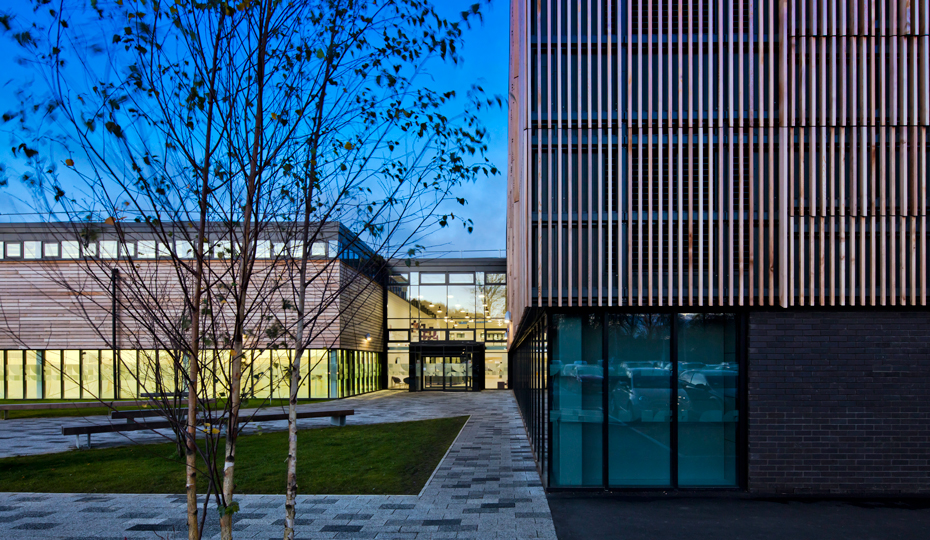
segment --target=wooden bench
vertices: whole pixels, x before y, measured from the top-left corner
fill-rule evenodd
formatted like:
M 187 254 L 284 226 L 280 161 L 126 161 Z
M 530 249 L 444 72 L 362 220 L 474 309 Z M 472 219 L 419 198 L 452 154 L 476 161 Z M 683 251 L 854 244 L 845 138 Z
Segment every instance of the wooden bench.
M 109 415 L 110 419 L 125 419 L 129 422 L 133 422 L 136 418 L 159 417 L 164 417 L 164 409 L 153 408 L 148 409 L 116 411 L 110 411 Z M 180 417 L 186 417 L 188 409 L 185 405 L 177 409 L 174 409 L 175 414 Z M 212 399 L 199 403 L 216 404 L 216 399 Z M 153 404 L 150 400 L 147 404 Z
M 58 409 L 65 410 L 106 407 L 110 408 L 120 406 L 142 406 L 150 403 L 150 400 L 135 400 L 131 401 L 106 401 L 84 402 L 64 402 L 42 403 L 30 403 L 0 404 L 0 412 L 2 412 L 2 420 L 8 420 L 8 411 L 35 410 L 51 410 Z
M 123 424 L 114 424 L 79 426 L 61 426 L 62 436 L 74 435 L 76 439 L 76 448 L 81 450 L 80 435 L 87 435 L 87 448 L 91 448 L 91 435 L 99 433 L 109 433 L 172 428 L 172 423 L 168 421 L 157 421 L 135 422 L 133 418 L 157 416 L 158 410 L 151 411 L 123 411 L 145 413 L 126 418 L 127 422 Z M 330 417 L 332 426 L 346 426 L 346 416 L 354 415 L 354 409 L 346 409 L 344 410 L 310 411 L 296 413 L 297 419 Z M 275 414 L 263 414 L 239 418 L 239 424 L 251 422 L 288 420 L 288 413 L 277 413 Z M 198 417 L 198 424 L 202 424 L 206 419 Z M 208 423 L 216 423 L 211 419 Z

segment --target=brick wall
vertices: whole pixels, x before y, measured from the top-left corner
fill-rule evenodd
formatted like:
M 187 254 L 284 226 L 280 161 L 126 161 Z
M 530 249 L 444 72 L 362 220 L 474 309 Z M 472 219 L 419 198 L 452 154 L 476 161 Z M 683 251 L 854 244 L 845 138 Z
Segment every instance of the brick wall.
M 758 493 L 863 494 L 930 493 L 930 313 L 759 312 L 749 316 L 749 490 Z

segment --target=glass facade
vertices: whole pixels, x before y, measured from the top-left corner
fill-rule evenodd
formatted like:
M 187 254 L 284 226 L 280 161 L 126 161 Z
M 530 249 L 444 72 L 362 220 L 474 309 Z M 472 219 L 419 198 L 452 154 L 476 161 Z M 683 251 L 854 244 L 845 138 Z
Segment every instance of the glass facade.
M 538 461 L 544 468 L 547 486 L 554 488 L 661 488 L 738 487 L 740 483 L 740 410 L 743 406 L 742 316 L 718 313 L 622 313 L 601 310 L 591 313 L 547 313 L 512 350 L 515 391 Z
M 154 350 L 119 350 L 116 355 L 110 350 L 0 350 L 0 399 L 136 399 L 147 393 L 173 392 L 186 387 L 183 377 L 184 370 L 176 370 L 177 364 L 188 366 L 188 360 L 176 351 Z M 348 397 L 381 389 L 382 374 L 381 353 L 349 350 L 328 350 L 315 349 L 305 351 L 301 364 L 302 381 L 298 391 L 298 399 L 311 399 Z M 289 394 L 292 350 L 246 351 L 243 363 L 242 397 L 271 398 L 287 398 Z M 224 389 L 228 387 L 225 377 L 229 361 L 229 351 L 205 351 L 201 358 L 201 381 L 211 397 L 225 397 Z
M 388 388 L 408 388 L 410 371 L 410 344 L 439 341 L 470 341 L 483 343 L 485 347 L 485 389 L 505 388 L 507 383 L 507 326 L 504 321 L 506 310 L 506 277 L 504 272 L 462 271 L 451 269 L 424 269 L 417 271 L 393 271 L 388 290 Z
M 548 447 L 549 425 L 546 420 L 548 412 L 548 381 L 547 372 L 548 360 L 547 319 L 544 314 L 528 330 L 521 341 L 515 343 L 511 350 L 510 374 L 517 403 L 524 419 L 531 448 L 545 480 L 548 476 Z

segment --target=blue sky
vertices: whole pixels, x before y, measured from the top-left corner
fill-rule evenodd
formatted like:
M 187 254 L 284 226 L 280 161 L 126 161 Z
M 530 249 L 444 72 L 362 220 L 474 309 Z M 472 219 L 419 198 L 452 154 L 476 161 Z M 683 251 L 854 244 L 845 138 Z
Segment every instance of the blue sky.
M 505 249 L 507 142 L 507 94 L 509 46 L 509 2 L 505 0 L 493 0 L 491 5 L 483 5 L 484 23 L 475 26 L 464 35 L 466 43 L 462 55 L 465 61 L 454 67 L 447 66 L 434 70 L 437 78 L 464 90 L 476 81 L 491 95 L 500 95 L 506 107 L 484 113 L 484 121 L 490 135 L 489 159 L 502 171 L 498 176 L 467 186 L 463 193 L 468 202 L 464 209 L 468 217 L 474 220 L 475 230 L 470 236 L 457 225 L 429 236 L 430 246 L 436 246 L 436 250 L 501 250 Z M 437 0 L 438 10 L 451 16 L 457 11 L 463 10 L 479 0 Z
M 507 108 L 484 110 L 483 121 L 489 132 L 489 158 L 501 171 L 499 175 L 464 187 L 461 194 L 468 202 L 464 208 L 455 203 L 447 208 L 457 214 L 464 211 L 464 215 L 474 221 L 474 233 L 468 234 L 458 223 L 430 235 L 424 243 L 429 250 L 437 251 L 482 250 L 501 250 L 505 249 L 507 137 Z M 473 84 L 480 84 L 489 95 L 500 95 L 506 107 L 507 100 L 509 3 L 505 0 L 493 0 L 491 5 L 483 5 L 484 21 L 465 31 L 465 47 L 460 51 L 462 60 L 458 65 L 438 64 L 432 67 L 431 71 L 436 79 L 436 86 L 454 88 L 465 91 Z M 0 94 L 0 110 L 5 102 L 15 106 L 13 93 L 18 86 L 32 78 L 28 69 L 16 64 L 15 59 L 19 52 L 7 35 L 0 39 Z M 35 221 L 29 193 L 11 174 L 9 186 L 0 189 L 0 222 Z M 479 0 L 436 0 L 437 10 L 451 18 Z M 11 159 L 7 134 L 0 134 L 0 149 L 0 164 Z M 472 257 L 492 254 L 471 253 Z

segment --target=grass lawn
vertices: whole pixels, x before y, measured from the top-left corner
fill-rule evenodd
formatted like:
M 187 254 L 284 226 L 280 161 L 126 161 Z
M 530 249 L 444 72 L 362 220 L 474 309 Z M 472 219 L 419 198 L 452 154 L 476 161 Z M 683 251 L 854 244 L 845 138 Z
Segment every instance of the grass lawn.
M 418 494 L 468 418 L 459 417 L 409 422 L 301 430 L 298 435 L 298 490 L 302 494 Z M 8 492 L 103 493 L 153 493 L 180 494 L 184 492 L 184 461 L 175 455 L 173 443 L 75 451 L 61 453 L 0 459 L 0 490 Z M 236 491 L 241 494 L 284 494 L 286 478 L 287 432 L 242 435 L 237 446 Z M 202 492 L 205 486 L 205 476 L 200 473 L 198 491 Z
M 88 408 L 70 408 L 39 410 L 8 411 L 8 419 L 37 418 L 62 417 L 79 417 L 101 415 L 106 415 L 110 412 L 109 408 L 101 406 Z M 243 402 L 241 409 L 254 408 L 287 407 L 288 399 L 250 399 Z M 12 400 L 2 399 L 0 404 L 52 403 L 61 402 L 95 402 L 99 400 L 90 400 L 72 399 L 68 400 L 52 399 L 18 400 Z M 299 400 L 297 404 L 322 403 L 331 399 L 314 399 L 312 400 Z M 140 406 L 116 407 L 116 410 L 137 410 L 146 407 Z M 213 408 L 222 408 L 222 401 L 218 401 Z M 119 400 L 102 400 L 106 401 L 121 401 Z M 186 409 L 186 399 L 184 405 Z

